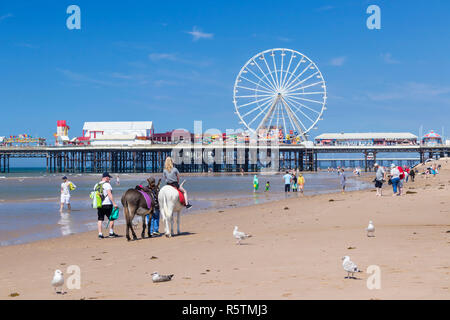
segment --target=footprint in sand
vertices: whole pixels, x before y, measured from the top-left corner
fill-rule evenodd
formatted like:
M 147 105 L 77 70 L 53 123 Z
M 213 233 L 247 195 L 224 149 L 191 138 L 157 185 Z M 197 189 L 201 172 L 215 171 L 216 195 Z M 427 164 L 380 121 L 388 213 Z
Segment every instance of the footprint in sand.
M 282 295 L 283 297 L 287 297 L 292 295 L 292 293 L 286 293 Z

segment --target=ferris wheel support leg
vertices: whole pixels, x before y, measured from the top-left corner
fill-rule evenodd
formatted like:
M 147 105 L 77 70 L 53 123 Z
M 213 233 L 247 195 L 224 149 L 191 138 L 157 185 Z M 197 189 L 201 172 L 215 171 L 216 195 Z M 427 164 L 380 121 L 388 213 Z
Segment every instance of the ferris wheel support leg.
M 256 129 L 256 134 L 258 135 L 259 130 L 264 127 L 265 124 L 274 111 L 275 109 L 276 104 L 279 102 L 280 98 L 281 97 L 277 97 L 277 98 L 273 103 L 269 110 L 260 123 Z

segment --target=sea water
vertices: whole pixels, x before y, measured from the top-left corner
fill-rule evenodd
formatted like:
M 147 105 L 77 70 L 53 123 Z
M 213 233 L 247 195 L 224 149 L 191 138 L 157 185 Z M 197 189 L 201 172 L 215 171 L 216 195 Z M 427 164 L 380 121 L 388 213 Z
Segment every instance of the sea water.
M 98 174 L 65 174 L 77 187 L 71 194 L 71 201 L 72 209 L 69 213 L 65 205 L 63 212 L 59 213 L 60 187 L 63 174 L 46 173 L 41 168 L 31 170 L 17 170 L 8 174 L 0 174 L 0 245 L 9 245 L 68 235 L 75 233 L 93 230 L 97 229 L 97 211 L 91 207 L 92 200 L 88 196 L 93 187 L 102 177 Z M 182 175 L 181 181 L 186 180 L 184 186 L 188 193 L 189 200 L 194 205 L 190 210 L 184 210 L 183 214 L 195 214 L 203 211 L 222 210 L 232 207 L 245 206 L 292 197 L 300 197 L 300 193 L 292 193 L 285 194 L 282 174 L 276 174 L 258 174 L 259 188 L 258 192 L 253 192 L 253 175 L 230 174 Z M 305 173 L 305 195 L 336 192 L 340 190 L 339 177 L 336 172 L 319 172 L 317 173 Z M 146 185 L 146 179 L 151 176 L 159 180 L 160 174 L 119 174 L 120 184 L 116 183 L 116 173 L 111 181 L 116 203 L 120 204 L 120 214 L 117 224 L 124 224 L 123 212 L 120 202 L 120 198 L 127 189 L 133 188 L 137 185 Z M 346 190 L 358 190 L 372 186 L 359 178 L 352 178 L 351 173 L 345 173 L 348 177 Z M 270 190 L 265 192 L 266 181 L 270 181 Z M 136 217 L 135 222 L 140 222 L 140 218 Z M 160 221 L 161 232 L 163 227 Z

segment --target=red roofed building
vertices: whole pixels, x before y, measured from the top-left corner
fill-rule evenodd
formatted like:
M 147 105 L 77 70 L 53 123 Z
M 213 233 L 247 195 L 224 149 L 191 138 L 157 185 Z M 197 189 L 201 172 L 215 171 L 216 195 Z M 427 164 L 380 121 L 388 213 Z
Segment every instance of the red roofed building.
M 442 137 L 438 134 L 432 130 L 422 138 L 422 144 L 428 146 L 434 146 L 442 144 Z

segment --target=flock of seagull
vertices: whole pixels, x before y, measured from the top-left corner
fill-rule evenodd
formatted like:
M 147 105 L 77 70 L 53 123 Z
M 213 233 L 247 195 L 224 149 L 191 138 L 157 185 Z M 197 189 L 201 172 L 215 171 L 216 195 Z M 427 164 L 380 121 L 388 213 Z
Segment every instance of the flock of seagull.
M 361 272 L 358 267 L 355 263 L 351 261 L 349 256 L 344 256 L 342 259 L 343 262 L 342 265 L 347 274 L 346 278 L 350 279 L 354 279 L 354 273 Z M 55 270 L 53 280 L 52 278 L 51 284 L 54 288 L 56 293 L 64 294 L 63 288 L 64 282 L 64 273 L 60 270 Z M 252 237 L 252 235 L 238 230 L 238 226 L 235 226 L 233 232 L 233 237 L 237 240 L 236 244 L 241 246 L 241 241 L 246 239 Z M 170 281 L 174 275 L 161 275 L 157 272 L 154 272 L 151 274 L 153 283 Z M 366 229 L 368 237 L 374 237 L 375 229 L 372 221 L 369 221 L 369 225 Z

